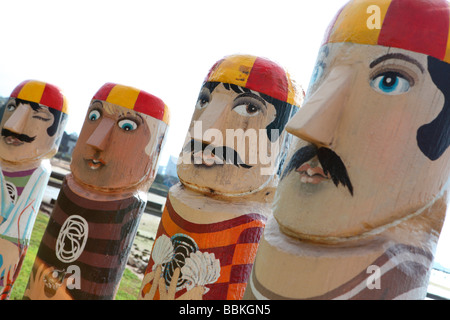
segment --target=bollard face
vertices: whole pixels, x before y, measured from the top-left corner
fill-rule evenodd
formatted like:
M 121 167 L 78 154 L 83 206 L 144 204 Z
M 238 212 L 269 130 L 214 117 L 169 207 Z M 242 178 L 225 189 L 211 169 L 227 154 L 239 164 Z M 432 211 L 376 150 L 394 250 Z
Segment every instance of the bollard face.
M 284 126 L 303 98 L 285 70 L 268 59 L 246 55 L 230 55 L 220 60 L 211 68 L 201 88 L 185 143 L 177 167 L 177 172 L 181 182 L 189 187 L 205 192 L 224 194 L 242 194 L 252 192 L 263 187 L 273 178 L 284 152 L 286 137 Z
M 304 92 L 298 90 L 284 69 L 267 59 L 244 55 L 232 55 L 218 61 L 209 72 L 203 85 L 196 105 L 188 135 L 177 166 L 180 182 L 170 188 L 138 299 L 240 300 L 243 295 L 267 217 L 271 215 L 271 203 L 278 178 L 277 174 L 278 164 L 284 157 L 288 139 L 283 128 L 302 101 Z
M 105 190 L 117 190 L 130 188 L 153 180 L 156 174 L 155 168 L 157 164 L 160 150 L 166 133 L 168 118 L 168 109 L 161 100 L 145 92 L 132 88 L 119 85 L 106 84 L 99 91 L 92 100 L 86 115 L 85 121 L 72 156 L 71 170 L 76 180 L 82 184 L 95 188 Z M 133 102 L 123 102 L 118 98 L 122 95 L 129 95 Z M 140 105 L 148 102 L 157 112 L 149 107 L 145 108 Z
M 5 162 L 22 164 L 27 162 L 34 161 L 45 158 L 50 158 L 56 153 L 60 140 L 62 136 L 67 118 L 67 103 L 66 99 L 59 89 L 55 86 L 47 83 L 35 80 L 26 80 L 20 84 L 13 90 L 4 110 L 0 124 L 2 136 L 0 140 L 0 159 Z
M 326 241 L 341 237 L 353 237 L 382 228 L 422 210 L 441 196 L 448 185 L 450 166 L 448 146 L 450 142 L 450 104 L 450 70 L 449 49 L 443 43 L 438 54 L 432 50 L 442 39 L 441 31 L 445 24 L 437 24 L 448 9 L 447 2 L 431 1 L 428 5 L 406 0 L 414 8 L 399 5 L 400 1 L 392 1 L 391 6 L 384 6 L 388 1 L 353 1 L 343 9 L 325 37 L 326 41 L 320 52 L 305 104 L 285 128 L 299 139 L 292 147 L 275 197 L 274 214 L 278 222 L 288 233 L 299 237 Z M 358 27 L 363 17 L 369 17 L 365 10 L 369 4 L 377 4 L 384 10 L 381 30 Z M 421 19 L 428 23 L 417 27 L 415 40 L 405 33 L 400 37 L 394 27 L 400 21 L 415 28 L 407 13 L 414 9 L 420 10 Z M 434 33 L 437 39 L 419 43 L 412 42 L 425 39 L 424 34 Z M 352 24 L 358 32 L 347 30 Z
M 449 2 L 439 0 L 355 0 L 349 2 L 337 13 L 326 33 L 303 107 L 286 126 L 287 131 L 296 136 L 286 160 L 274 200 L 273 216 L 268 219 L 252 271 L 250 283 L 245 294 L 245 299 L 425 299 L 435 251 L 447 208 L 450 171 L 449 151 L 450 137 L 450 48 L 448 40 L 450 24 Z
M 35 80 L 26 80 L 19 84 L 13 91 L 5 106 L 0 123 L 1 136 L 0 141 L 0 202 L 1 206 L 0 221 L 0 299 L 8 299 L 15 281 L 20 272 L 22 263 L 27 251 L 35 219 L 46 187 L 51 173 L 51 168 L 49 160 L 57 151 L 67 119 L 67 104 L 66 99 L 59 88 L 51 84 Z
M 155 176 L 159 154 L 163 144 L 169 121 L 168 108 L 160 99 L 139 89 L 112 83 L 107 83 L 97 91 L 92 99 L 78 140 L 72 156 L 71 171 L 65 178 L 38 251 L 24 297 L 26 299 L 114 300 L 141 217 L 145 209 L 148 190 Z

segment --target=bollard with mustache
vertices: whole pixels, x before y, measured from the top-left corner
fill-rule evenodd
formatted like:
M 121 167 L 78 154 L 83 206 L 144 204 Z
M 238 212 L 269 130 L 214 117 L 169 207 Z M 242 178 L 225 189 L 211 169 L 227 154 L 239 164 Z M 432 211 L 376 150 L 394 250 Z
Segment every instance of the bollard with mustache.
M 207 155 L 209 150 L 209 154 L 216 158 L 210 165 L 232 164 L 238 167 L 249 169 L 253 166 L 245 164 L 239 155 L 237 151 L 232 148 L 226 146 L 222 146 L 218 147 L 212 145 L 204 142 L 200 142 L 193 139 L 186 144 L 182 151 L 183 153 L 187 153 L 192 155 L 191 160 L 195 163 L 195 159 L 194 154 L 201 153 L 202 157 Z M 201 161 L 197 164 L 203 164 L 203 161 Z
M 422 299 L 426 298 L 432 265 L 447 206 L 450 183 L 450 112 L 450 47 L 448 40 L 450 18 L 448 1 L 384 0 L 354 0 L 348 2 L 337 14 L 327 32 L 317 60 L 304 106 L 286 126 L 288 132 L 295 136 L 274 198 L 273 217 L 269 218 L 258 251 L 245 295 L 245 299 Z M 368 7 L 379 8 L 380 29 L 367 27 L 367 21 L 372 19 Z
M 278 165 L 284 158 L 284 153 L 289 138 L 284 132 L 284 126 L 300 104 L 303 97 L 284 69 L 267 59 L 248 55 L 232 55 L 219 60 L 209 72 L 201 89 L 185 144 L 180 155 L 177 167 L 180 183 L 170 189 L 150 258 L 142 284 L 139 299 L 192 299 L 237 300 L 242 298 L 249 274 L 266 219 L 271 213 L 271 204 L 278 179 Z
M 1 130 L 0 145 L 0 182 L 1 186 L 0 199 L 1 204 L 0 221 L 0 299 L 8 299 L 25 257 L 36 217 L 51 173 L 51 167 L 49 159 L 56 153 L 62 136 L 67 118 L 67 105 L 66 98 L 56 86 L 44 82 L 33 80 L 27 80 L 18 85 L 13 91 L 5 106 L 0 126 Z
M 1 132 L 2 137 L 4 137 L 5 142 L 10 144 L 17 145 L 15 146 L 21 145 L 24 143 L 30 143 L 34 141 L 36 137 L 31 137 L 25 134 L 19 134 L 3 128 Z
M 330 177 L 336 187 L 340 184 L 345 187 L 347 187 L 349 192 L 353 197 L 353 188 L 344 164 L 338 155 L 330 149 L 322 147 L 318 148 L 314 145 L 309 145 L 301 148 L 295 152 L 281 175 L 281 181 L 294 170 L 298 172 L 306 174 L 310 176 L 310 179 L 314 179 L 314 176 L 319 176 L 323 178 Z M 322 169 L 320 171 L 316 171 L 311 174 L 307 170 L 312 170 L 310 166 L 304 167 L 302 166 L 315 157 L 317 157 Z M 308 177 L 305 182 L 313 182 L 311 181 L 307 181 Z

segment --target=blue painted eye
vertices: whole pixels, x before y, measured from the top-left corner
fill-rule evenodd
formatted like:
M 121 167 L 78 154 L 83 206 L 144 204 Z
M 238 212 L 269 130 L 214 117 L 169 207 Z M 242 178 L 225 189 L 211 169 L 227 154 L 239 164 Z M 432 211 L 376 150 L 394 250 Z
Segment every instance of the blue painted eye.
M 376 76 L 371 80 L 370 85 L 377 91 L 384 94 L 393 95 L 397 95 L 406 92 L 410 89 L 411 85 L 410 81 L 398 72 L 388 71 Z
M 92 110 L 89 114 L 88 116 L 89 120 L 94 121 L 98 120 L 99 119 L 101 115 L 99 111 L 97 110 Z
M 137 124 L 133 121 L 128 119 L 125 119 L 120 121 L 119 120 L 118 124 L 120 128 L 126 131 L 131 131 L 136 129 L 137 128 Z

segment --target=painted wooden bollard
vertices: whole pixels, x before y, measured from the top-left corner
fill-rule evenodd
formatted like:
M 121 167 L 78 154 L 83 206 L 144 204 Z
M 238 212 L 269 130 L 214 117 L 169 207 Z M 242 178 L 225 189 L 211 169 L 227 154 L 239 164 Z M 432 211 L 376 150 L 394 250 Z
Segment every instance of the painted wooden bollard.
M 170 189 L 138 299 L 241 299 L 243 294 L 266 219 L 271 213 L 270 207 L 277 182 L 277 169 L 285 150 L 287 136 L 284 132 L 285 124 L 298 107 L 303 96 L 284 69 L 268 59 L 246 55 L 231 55 L 217 62 L 208 73 L 198 98 L 185 144 L 176 167 L 181 182 Z
M 274 200 L 273 217 L 267 223 L 245 295 L 246 299 L 422 299 L 426 296 L 433 257 L 445 215 L 450 171 L 449 151 L 450 137 L 450 84 L 449 5 L 448 1 L 386 0 L 360 0 L 349 2 L 338 14 L 325 37 L 304 106 L 288 124 L 286 130 L 299 138 L 292 146 Z
M 25 294 L 23 299 L 69 299 L 80 300 L 113 299 L 118 288 L 146 201 L 147 192 L 155 177 L 157 162 L 168 124 L 168 109 L 162 100 L 141 90 L 126 86 L 111 83 L 107 83 L 99 89 L 92 99 L 78 140 L 72 155 L 71 172 L 65 178 L 36 257 Z
M 67 105 L 66 98 L 57 87 L 51 84 L 35 80 L 26 80 L 15 88 L 5 106 L 1 121 L 0 158 L 0 182 L 1 186 L 0 197 L 1 206 L 0 219 L 0 299 L 8 299 L 16 279 L 20 272 L 23 260 L 26 254 L 35 220 L 51 173 L 50 159 L 57 151 L 65 125 L 67 117 Z

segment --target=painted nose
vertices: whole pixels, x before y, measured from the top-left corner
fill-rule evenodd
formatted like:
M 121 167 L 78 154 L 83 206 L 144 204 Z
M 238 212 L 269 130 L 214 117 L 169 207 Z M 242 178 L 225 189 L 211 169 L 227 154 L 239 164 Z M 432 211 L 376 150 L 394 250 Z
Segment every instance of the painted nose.
M 340 66 L 334 68 L 316 91 L 311 96 L 304 105 L 288 123 L 285 129 L 290 133 L 302 139 L 312 143 L 320 147 L 332 147 L 336 139 L 336 132 L 342 118 L 344 109 L 355 74 L 351 67 L 347 66 Z
M 27 120 L 29 119 L 31 112 L 31 108 L 22 104 L 19 104 L 19 105 L 9 118 L 5 123 L 4 128 L 9 130 L 13 132 L 21 134 L 26 126 Z
M 106 147 L 108 143 L 111 132 L 115 124 L 115 121 L 109 118 L 104 117 L 100 121 L 100 122 L 97 127 L 94 131 L 90 136 L 86 143 L 96 149 L 101 151 L 105 150 Z

